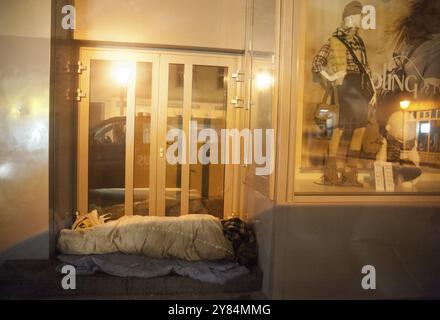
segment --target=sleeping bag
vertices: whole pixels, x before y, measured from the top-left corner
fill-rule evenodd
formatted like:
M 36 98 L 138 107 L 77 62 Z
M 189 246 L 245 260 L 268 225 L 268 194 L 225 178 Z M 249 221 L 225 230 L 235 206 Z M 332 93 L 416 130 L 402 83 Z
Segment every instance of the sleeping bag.
M 234 259 L 234 254 L 232 243 L 224 237 L 221 220 L 209 215 L 187 215 L 179 217 L 135 216 L 124 216 L 120 219 L 86 229 L 76 230 L 62 230 L 58 240 L 58 249 L 64 254 L 83 255 L 117 253 L 138 254 L 156 258 L 177 258 L 190 261 Z

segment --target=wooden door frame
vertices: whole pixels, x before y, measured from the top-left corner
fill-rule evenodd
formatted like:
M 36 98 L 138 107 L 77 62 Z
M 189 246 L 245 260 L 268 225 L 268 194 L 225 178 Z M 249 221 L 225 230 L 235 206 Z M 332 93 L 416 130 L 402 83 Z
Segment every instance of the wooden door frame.
M 150 143 L 151 150 L 156 149 L 156 137 L 154 136 L 157 129 L 158 91 L 158 82 L 153 79 L 159 79 L 159 54 L 130 50 L 108 49 L 96 48 L 80 48 L 80 60 L 86 68 L 79 77 L 78 83 L 81 90 L 86 96 L 78 103 L 78 123 L 77 186 L 77 208 L 81 213 L 88 212 L 88 186 L 89 122 L 90 82 L 91 60 L 118 61 L 127 63 L 132 71 L 131 75 L 127 84 L 127 109 L 126 132 L 126 154 L 125 177 L 125 215 L 133 215 L 134 177 L 134 145 L 135 123 L 135 105 L 136 63 L 140 63 L 144 62 L 152 64 L 152 95 L 151 108 L 152 112 L 151 123 L 151 131 L 152 135 Z M 149 187 L 149 210 L 150 212 L 155 208 L 156 202 L 155 188 Z M 156 168 L 156 154 L 150 151 L 150 171 L 154 172 Z M 149 186 L 156 185 L 155 175 L 150 175 Z
M 168 88 L 168 67 L 170 63 L 181 64 L 185 65 L 184 86 L 184 119 L 191 119 L 192 91 L 192 65 L 199 65 L 228 67 L 227 93 L 226 129 L 239 128 L 237 120 L 237 109 L 231 104 L 231 100 L 238 94 L 232 74 L 238 70 L 240 58 L 232 55 L 203 53 L 177 52 L 130 49 L 100 48 L 83 47 L 80 51 L 80 60 L 86 68 L 79 77 L 78 84 L 85 96 L 78 104 L 77 202 L 77 208 L 81 213 L 88 212 L 88 176 L 89 132 L 90 72 L 91 60 L 120 61 L 130 63 L 134 71 L 128 82 L 127 92 L 126 153 L 125 184 L 125 215 L 133 215 L 133 197 L 134 187 L 133 183 L 134 165 L 135 95 L 136 68 L 133 68 L 137 62 L 145 62 L 152 63 L 152 105 L 150 147 L 150 172 L 155 174 L 150 174 L 149 195 L 149 215 L 165 215 L 165 205 L 166 157 L 159 158 L 160 149 L 166 150 L 166 135 Z M 233 194 L 239 194 L 240 186 L 240 179 L 235 179 L 240 172 L 235 165 L 225 165 L 224 192 L 224 217 L 228 217 L 234 214 L 235 202 L 239 201 Z M 189 163 L 182 166 L 181 214 L 189 214 Z M 189 133 L 189 121 L 184 121 L 184 131 Z
M 227 67 L 228 71 L 227 86 L 228 84 L 226 110 L 226 129 L 238 128 L 236 117 L 236 109 L 232 106 L 231 101 L 237 94 L 237 88 L 233 85 L 234 81 L 232 75 L 238 68 L 240 58 L 223 55 L 205 54 L 183 54 L 167 54 L 161 55 L 161 73 L 159 119 L 159 126 L 158 136 L 163 138 L 158 141 L 158 154 L 161 149 L 166 151 L 166 137 L 168 102 L 168 70 L 170 64 L 179 64 L 185 66 L 184 77 L 184 85 L 183 130 L 186 134 L 186 145 L 190 147 L 189 140 L 189 122 L 191 118 L 193 65 L 208 66 Z M 234 180 L 234 174 L 239 174 L 239 171 L 234 169 L 233 165 L 225 165 L 224 188 L 224 205 L 223 216 L 227 217 L 233 214 L 234 203 L 233 194 L 239 190 L 239 178 L 238 183 Z M 158 180 L 157 191 L 157 215 L 165 216 L 165 207 L 166 157 L 158 159 L 157 170 Z M 181 204 L 181 215 L 190 214 L 189 206 L 190 164 L 187 163 L 182 165 Z M 190 150 L 186 147 L 186 159 L 189 159 Z

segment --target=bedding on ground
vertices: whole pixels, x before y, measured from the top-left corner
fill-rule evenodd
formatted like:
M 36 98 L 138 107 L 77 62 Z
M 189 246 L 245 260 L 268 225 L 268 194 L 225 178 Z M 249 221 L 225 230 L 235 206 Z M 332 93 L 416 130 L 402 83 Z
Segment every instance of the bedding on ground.
M 169 259 L 159 258 L 152 258 L 141 255 L 129 255 L 118 253 L 113 254 L 93 255 L 80 256 L 76 255 L 61 255 L 57 258 L 63 263 L 58 267 L 58 271 L 61 271 L 63 265 L 70 265 L 75 266 L 78 275 L 88 275 L 100 272 L 119 277 L 152 278 L 175 274 L 188 277 L 199 281 L 217 284 L 224 284 L 229 281 L 249 274 L 249 269 L 234 262 L 228 260 L 212 261 L 202 261 L 190 262 L 173 258 Z
M 206 261 L 230 259 L 234 259 L 234 249 L 231 241 L 226 238 L 221 220 L 209 215 L 187 215 L 179 217 L 135 216 L 124 216 L 117 220 L 89 228 L 77 230 L 62 230 L 58 240 L 58 248 L 62 254 L 77 255 L 86 255 L 118 253 L 131 254 L 139 254 L 154 258 L 175 258 L 188 261 Z

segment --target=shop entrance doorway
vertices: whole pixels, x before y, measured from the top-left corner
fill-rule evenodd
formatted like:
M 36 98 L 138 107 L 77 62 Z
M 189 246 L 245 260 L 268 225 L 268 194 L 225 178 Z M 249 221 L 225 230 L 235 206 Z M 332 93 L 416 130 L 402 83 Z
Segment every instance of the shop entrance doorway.
M 186 214 L 211 214 L 221 218 L 232 214 L 233 168 L 220 164 L 169 164 L 166 156 L 167 148 L 175 142 L 167 140 L 167 133 L 173 129 L 181 129 L 189 140 L 190 121 L 197 121 L 197 131 L 210 127 L 218 131 L 234 127 L 236 109 L 230 103 L 236 95 L 236 86 L 231 76 L 238 66 L 238 57 L 222 55 L 179 53 L 87 48 L 81 48 L 80 55 L 83 70 L 79 78 L 78 107 L 77 207 L 82 213 L 96 209 L 101 213 L 112 213 L 114 219 L 124 215 L 180 216 Z

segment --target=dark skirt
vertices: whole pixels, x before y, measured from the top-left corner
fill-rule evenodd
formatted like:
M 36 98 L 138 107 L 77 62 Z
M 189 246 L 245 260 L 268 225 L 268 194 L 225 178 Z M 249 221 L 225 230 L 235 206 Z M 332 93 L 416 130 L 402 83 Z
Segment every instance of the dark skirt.
M 368 112 L 369 100 L 367 99 L 362 87 L 362 74 L 347 74 L 345 77 L 342 85 L 338 87 L 339 100 L 340 104 L 339 121 L 339 128 L 346 130 L 352 130 L 366 127 L 368 123 Z

